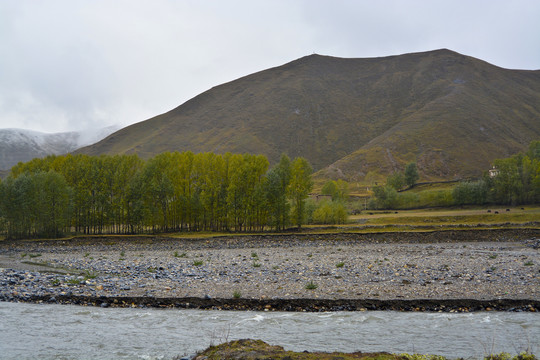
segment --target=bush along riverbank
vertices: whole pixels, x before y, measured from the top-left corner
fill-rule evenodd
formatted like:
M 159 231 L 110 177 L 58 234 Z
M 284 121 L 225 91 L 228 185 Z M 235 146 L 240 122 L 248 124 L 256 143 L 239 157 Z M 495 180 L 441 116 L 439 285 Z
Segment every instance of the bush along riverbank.
M 183 358 L 179 357 L 174 360 L 186 359 L 201 360 L 219 360 L 223 359 L 238 360 L 246 360 L 250 359 L 265 360 L 337 360 L 349 360 L 353 359 L 376 360 L 446 360 L 446 357 L 434 355 L 404 354 L 392 354 L 383 352 L 373 353 L 364 353 L 360 352 L 350 353 L 340 353 L 298 352 L 286 351 L 283 347 L 270 345 L 260 340 L 243 339 L 229 342 L 216 346 L 212 346 L 200 353 L 192 357 Z M 512 356 L 506 353 L 488 355 L 483 359 L 488 360 L 538 360 L 535 355 L 528 353 L 521 353 L 512 357 Z

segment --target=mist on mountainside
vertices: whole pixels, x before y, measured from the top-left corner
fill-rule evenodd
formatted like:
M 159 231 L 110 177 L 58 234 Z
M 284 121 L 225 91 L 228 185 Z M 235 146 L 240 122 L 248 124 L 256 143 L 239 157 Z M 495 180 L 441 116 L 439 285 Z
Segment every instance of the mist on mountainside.
M 92 144 L 104 138 L 120 128 L 117 126 L 111 126 L 92 130 L 56 133 L 46 133 L 22 129 L 0 129 L 0 170 L 8 170 L 19 162 L 25 162 L 35 158 L 44 157 L 48 155 L 56 155 L 68 153 L 78 148 Z

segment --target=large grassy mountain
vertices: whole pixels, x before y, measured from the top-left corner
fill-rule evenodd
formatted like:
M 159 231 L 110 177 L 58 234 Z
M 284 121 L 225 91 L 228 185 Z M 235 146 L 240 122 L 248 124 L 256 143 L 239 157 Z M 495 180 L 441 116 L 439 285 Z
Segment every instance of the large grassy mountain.
M 321 175 L 360 180 L 368 174 L 386 174 L 402 168 L 407 162 L 416 161 L 424 179 L 445 179 L 477 175 L 489 167 L 491 161 L 524 150 L 531 140 L 540 138 L 540 71 L 507 70 L 489 64 L 483 61 L 447 50 L 378 58 L 348 59 L 316 55 L 307 56 L 284 65 L 259 72 L 213 88 L 166 113 L 122 129 L 96 144 L 78 151 L 89 154 L 137 153 L 145 158 L 164 151 L 227 152 L 264 154 L 274 163 L 282 153 L 306 157 Z

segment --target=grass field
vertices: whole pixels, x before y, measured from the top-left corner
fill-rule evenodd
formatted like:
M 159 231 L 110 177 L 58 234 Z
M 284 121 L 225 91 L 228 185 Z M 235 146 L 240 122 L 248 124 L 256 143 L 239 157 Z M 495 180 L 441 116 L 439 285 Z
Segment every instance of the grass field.
M 348 226 L 356 226 L 360 225 L 369 226 L 384 226 L 407 225 L 413 228 L 429 226 L 448 227 L 462 226 L 509 227 L 529 225 L 537 228 L 540 224 L 540 207 L 536 206 L 529 206 L 527 207 L 495 207 L 487 208 L 441 209 L 406 210 L 398 211 L 365 211 L 358 215 L 350 216 Z

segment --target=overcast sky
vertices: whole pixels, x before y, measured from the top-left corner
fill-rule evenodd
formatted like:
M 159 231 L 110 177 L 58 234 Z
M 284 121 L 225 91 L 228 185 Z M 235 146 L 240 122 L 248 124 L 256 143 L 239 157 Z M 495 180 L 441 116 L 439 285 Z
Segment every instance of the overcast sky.
M 388 1 L 356 0 L 203 0 L 184 1 L 162 0 L 80 0 L 0 0 L 0 128 L 15 127 L 47 132 L 93 129 L 115 124 L 125 125 L 141 121 L 172 109 L 209 88 L 251 73 L 280 65 L 312 53 L 342 57 L 376 57 L 446 48 L 485 60 L 500 67 L 519 69 L 540 69 L 540 0 L 424 0 L 400 0 Z

